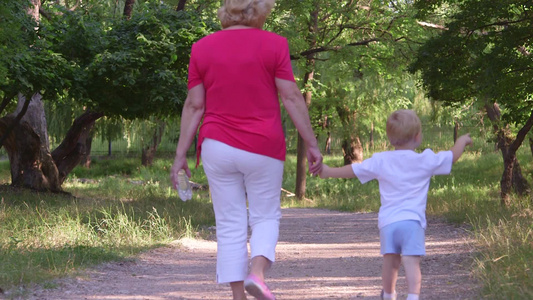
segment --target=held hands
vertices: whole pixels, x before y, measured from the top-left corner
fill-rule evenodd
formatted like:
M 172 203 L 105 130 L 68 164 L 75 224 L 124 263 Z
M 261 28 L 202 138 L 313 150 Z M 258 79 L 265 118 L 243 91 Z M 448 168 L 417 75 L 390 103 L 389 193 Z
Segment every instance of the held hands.
M 320 178 L 324 179 L 329 178 L 329 175 L 328 175 L 331 168 L 327 165 L 325 164 L 324 163 L 321 171 L 318 175 L 320 176 Z
M 309 166 L 309 172 L 314 176 L 316 176 L 321 172 L 323 163 L 322 165 L 323 158 L 321 153 L 317 146 L 313 146 L 315 147 L 308 147 L 307 152 L 307 158 Z

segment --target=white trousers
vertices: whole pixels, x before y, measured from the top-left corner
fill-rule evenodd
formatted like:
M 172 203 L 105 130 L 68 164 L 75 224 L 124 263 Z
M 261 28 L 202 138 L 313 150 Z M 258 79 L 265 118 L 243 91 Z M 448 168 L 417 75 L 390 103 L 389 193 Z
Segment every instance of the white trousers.
M 279 234 L 279 224 L 281 216 L 280 200 L 284 163 L 280 160 L 238 149 L 212 139 L 204 139 L 201 154 L 204 169 L 209 183 L 216 221 L 217 251 L 217 262 L 216 271 L 218 284 L 245 280 L 248 273 L 248 250 L 247 246 L 248 224 L 251 229 L 250 245 L 251 257 L 264 256 L 272 262 L 275 262 L 275 249 Z

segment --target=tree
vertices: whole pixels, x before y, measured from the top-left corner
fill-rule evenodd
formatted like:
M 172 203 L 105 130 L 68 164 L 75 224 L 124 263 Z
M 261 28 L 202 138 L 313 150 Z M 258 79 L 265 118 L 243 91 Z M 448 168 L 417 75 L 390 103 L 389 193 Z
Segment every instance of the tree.
M 44 91 L 48 101 L 66 99 L 71 99 L 86 109 L 73 123 L 62 143 L 51 153 L 45 148 L 43 156 L 35 155 L 36 149 L 43 149 L 42 144 L 33 138 L 24 145 L 20 144 L 23 137 L 34 137 L 31 126 L 19 126 L 19 130 L 28 130 L 29 132 L 4 134 L 14 118 L 8 115 L 0 120 L 0 135 L 6 136 L 9 143 L 5 145 L 10 158 L 12 173 L 12 184 L 42 190 L 58 191 L 69 172 L 78 164 L 85 151 L 85 138 L 96 120 L 103 116 L 121 116 L 128 119 L 141 119 L 156 116 L 164 117 L 179 112 L 186 95 L 186 73 L 191 43 L 209 32 L 194 14 L 176 11 L 156 1 L 148 1 L 139 6 L 139 13 L 133 14 L 130 20 L 108 16 L 95 9 L 96 13 L 91 10 L 91 2 L 72 11 L 60 6 L 50 5 L 46 7 L 48 18 L 39 25 L 39 39 L 25 45 L 26 52 L 14 57 L 7 71 L 8 83 L 0 87 L 4 95 L 14 95 L 16 91 L 27 91 L 30 96 L 36 91 Z M 50 175 L 39 179 L 22 169 L 28 166 L 43 166 L 46 161 L 46 170 L 56 168 L 58 173 L 39 171 Z M 22 179 L 17 179 L 17 171 Z
M 20 37 L 9 41 L 15 51 L 5 51 L 2 56 L 5 69 L 0 85 L 3 96 L 3 100 L 0 113 L 4 112 L 14 100 L 18 98 L 18 106 L 13 113 L 0 118 L 0 146 L 4 146 L 8 153 L 11 165 L 12 184 L 17 185 L 27 185 L 31 183 L 37 189 L 59 190 L 60 186 L 55 165 L 51 164 L 51 157 L 48 148 L 46 130 L 46 126 L 39 126 L 44 118 L 44 111 L 40 100 L 42 95 L 59 95 L 69 85 L 65 77 L 70 68 L 67 62 L 61 57 L 47 50 L 46 41 L 38 38 L 37 26 L 40 1 L 22 1 L 16 6 L 12 0 L 2 3 L 11 12 L 11 16 L 7 18 L 6 24 L 18 23 L 23 26 L 20 31 Z
M 291 48 L 291 57 L 296 63 L 296 74 L 303 74 L 302 87 L 307 104 L 311 105 L 311 97 L 318 97 L 318 89 L 328 90 L 327 84 L 321 83 L 325 76 L 335 77 L 342 66 L 347 64 L 352 67 L 351 76 L 344 76 L 342 82 L 332 80 L 336 86 L 331 88 L 340 91 L 365 75 L 373 78 L 372 74 L 378 73 L 382 76 L 390 76 L 394 72 L 402 72 L 407 64 L 405 59 L 421 30 L 414 20 L 410 1 L 349 1 L 315 0 L 313 1 L 279 1 L 269 26 L 274 31 L 288 37 Z M 345 154 L 345 162 L 362 161 L 362 146 L 356 132 L 351 130 L 343 133 L 343 150 Z M 299 199 L 305 196 L 305 160 L 303 144 L 299 143 L 298 151 L 296 194 Z M 337 117 L 343 118 L 343 124 L 355 124 L 356 110 L 352 103 L 339 101 L 332 111 L 337 111 Z M 321 94 L 333 96 L 336 92 L 330 91 Z
M 412 71 L 421 73 L 424 87 L 431 98 L 452 105 L 474 99 L 480 107 L 484 107 L 493 124 L 498 146 L 503 156 L 504 166 L 501 182 L 501 194 L 502 204 L 508 205 L 510 201 L 510 191 L 514 185 L 516 192 L 523 193 L 529 189 L 527 183 L 521 174 L 516 156 L 516 152 L 533 125 L 533 86 L 530 81 L 533 76 L 533 35 L 531 29 L 533 25 L 533 4 L 529 1 L 508 0 L 502 1 L 478 0 L 463 0 L 459 1 L 440 0 L 436 1 L 420 1 L 416 4 L 420 10 L 419 18 L 430 18 L 433 11 L 447 7 L 448 21 L 441 27 L 446 29 L 428 40 L 419 50 L 416 61 L 412 66 Z M 515 135 L 512 131 L 513 124 L 518 130 Z

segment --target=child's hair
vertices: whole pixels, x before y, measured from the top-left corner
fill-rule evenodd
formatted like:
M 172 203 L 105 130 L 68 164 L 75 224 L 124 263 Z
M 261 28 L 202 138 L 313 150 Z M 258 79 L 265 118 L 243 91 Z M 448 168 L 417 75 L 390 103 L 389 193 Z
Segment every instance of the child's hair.
M 414 111 L 410 110 L 397 110 L 390 115 L 387 121 L 386 130 L 388 139 L 393 146 L 402 146 L 414 140 L 417 134 L 421 133 L 421 122 L 417 115 Z
M 221 22 L 222 27 L 226 28 L 233 25 L 244 25 L 258 28 L 262 28 L 267 17 L 270 13 L 276 0 L 225 0 L 223 6 L 218 11 L 218 16 Z

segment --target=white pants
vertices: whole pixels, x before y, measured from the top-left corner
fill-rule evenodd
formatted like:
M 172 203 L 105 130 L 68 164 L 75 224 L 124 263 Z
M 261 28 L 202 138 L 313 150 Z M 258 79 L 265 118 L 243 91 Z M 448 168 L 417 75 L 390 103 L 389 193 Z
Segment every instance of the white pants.
M 281 217 L 280 198 L 284 164 L 281 160 L 241 150 L 211 139 L 204 139 L 201 154 L 204 169 L 209 183 L 216 221 L 217 249 L 217 283 L 224 283 L 240 281 L 245 279 L 248 273 L 248 250 L 247 245 L 248 223 L 252 231 L 250 242 L 251 257 L 264 256 L 272 262 L 275 262 L 275 249 L 279 234 L 279 222 Z M 249 219 L 247 209 L 247 199 L 248 203 Z

